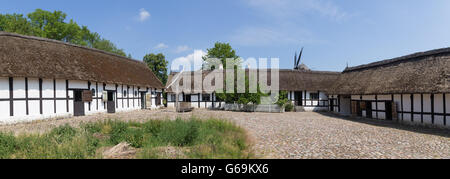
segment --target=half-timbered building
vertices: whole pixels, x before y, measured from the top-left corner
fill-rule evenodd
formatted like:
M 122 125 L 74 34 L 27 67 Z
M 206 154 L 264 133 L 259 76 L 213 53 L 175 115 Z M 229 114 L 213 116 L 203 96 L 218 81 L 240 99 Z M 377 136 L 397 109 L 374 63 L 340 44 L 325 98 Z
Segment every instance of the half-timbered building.
M 316 71 L 293 69 L 282 69 L 277 71 L 279 72 L 279 91 L 286 91 L 288 94 L 288 100 L 292 102 L 296 107 L 302 111 L 327 111 L 329 108 L 329 103 L 327 90 L 333 82 L 337 79 L 339 72 Z M 197 108 L 215 108 L 220 106 L 224 103 L 217 98 L 215 93 L 216 89 L 203 90 L 199 91 L 195 91 L 195 86 L 201 86 L 206 76 L 212 72 L 210 71 L 203 71 L 200 81 L 195 81 L 195 72 L 183 72 L 182 76 L 179 73 L 173 72 L 169 75 L 167 86 L 166 85 L 168 107 L 175 107 L 176 97 L 176 90 L 174 86 L 174 80 L 177 80 L 179 86 L 183 86 L 183 79 L 190 74 L 191 85 L 188 93 L 180 89 L 179 102 L 190 102 L 192 107 Z M 270 87 L 271 84 L 271 70 L 266 71 L 267 82 Z M 258 80 L 260 76 L 259 72 L 255 72 Z M 249 71 L 247 68 L 246 73 L 247 78 L 249 75 Z M 224 73 L 221 80 L 226 78 Z
M 0 123 L 10 123 L 49 118 L 55 118 L 86 115 L 103 112 L 113 113 L 119 111 L 123 111 L 147 108 L 156 108 L 162 104 L 163 85 L 148 67 L 142 62 L 130 59 L 110 53 L 98 50 L 70 44 L 59 41 L 35 37 L 24 36 L 10 33 L 0 32 Z
M 333 104 L 330 110 L 338 113 L 376 119 L 401 121 L 405 123 L 430 125 L 439 126 L 450 126 L 450 48 L 446 48 L 423 52 L 392 59 L 377 62 L 365 65 L 347 68 L 339 77 L 330 89 L 329 97 Z

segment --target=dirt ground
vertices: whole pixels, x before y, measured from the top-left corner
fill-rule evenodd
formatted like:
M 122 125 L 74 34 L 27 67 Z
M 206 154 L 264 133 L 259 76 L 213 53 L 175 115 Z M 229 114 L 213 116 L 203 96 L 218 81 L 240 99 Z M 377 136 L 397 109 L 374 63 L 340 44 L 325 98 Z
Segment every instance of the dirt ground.
M 136 111 L 113 114 L 101 114 L 57 120 L 56 119 L 11 125 L 0 126 L 0 131 L 13 133 L 17 135 L 23 133 L 44 133 L 55 127 L 67 124 L 76 127 L 83 123 L 97 121 L 106 119 L 130 121 L 140 121 L 183 118 L 188 119 L 192 116 L 203 118 L 217 118 L 229 120 L 246 129 L 252 142 L 256 157 L 263 158 L 300 159 L 305 158 L 309 159 L 336 158 L 367 158 L 371 159 L 386 158 L 443 158 L 450 159 L 450 129 L 435 129 L 402 125 L 391 122 L 362 119 L 356 119 L 337 116 L 326 113 L 314 113 L 310 112 L 273 114 L 269 113 L 245 113 L 218 111 L 198 110 L 188 113 L 179 114 L 171 110 L 158 110 L 156 111 Z

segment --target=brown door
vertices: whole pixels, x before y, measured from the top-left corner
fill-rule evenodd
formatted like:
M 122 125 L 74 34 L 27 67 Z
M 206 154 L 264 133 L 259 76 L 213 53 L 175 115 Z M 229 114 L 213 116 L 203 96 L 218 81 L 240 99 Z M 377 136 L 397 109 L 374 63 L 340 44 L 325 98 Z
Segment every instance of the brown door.
M 84 102 L 82 100 L 82 90 L 76 90 L 72 91 L 74 92 L 74 116 L 83 116 L 85 115 Z
M 386 120 L 390 120 L 389 121 L 393 120 L 393 117 L 392 112 L 393 114 L 392 102 L 385 102 L 386 118 Z
M 330 108 L 330 112 L 334 112 L 334 99 L 330 99 L 330 103 L 329 104 Z
M 115 105 L 114 96 L 114 92 L 110 91 L 106 92 L 108 93 L 107 96 L 108 94 L 107 108 L 107 112 L 110 113 L 115 113 Z
M 361 117 L 362 116 L 361 101 L 357 101 L 357 116 Z
M 156 106 L 160 106 L 161 104 L 161 93 L 157 93 L 156 102 L 155 101 Z
M 141 109 L 146 109 L 146 100 L 145 102 L 146 98 L 145 100 L 146 96 L 146 93 L 145 92 L 141 92 L 141 100 L 140 98 L 141 102 Z
M 368 101 L 366 101 L 366 117 L 369 118 L 373 118 L 372 107 L 372 102 Z
M 303 96 L 303 93 L 301 92 L 295 92 L 294 95 L 295 102 L 296 106 L 303 106 L 303 100 L 302 102 L 303 98 L 302 100 Z

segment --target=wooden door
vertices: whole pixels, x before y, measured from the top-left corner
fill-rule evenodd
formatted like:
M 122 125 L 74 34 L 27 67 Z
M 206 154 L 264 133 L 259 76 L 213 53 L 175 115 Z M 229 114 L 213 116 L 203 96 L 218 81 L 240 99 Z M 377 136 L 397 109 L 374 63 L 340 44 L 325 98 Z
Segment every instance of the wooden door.
M 82 99 L 82 90 L 75 90 L 73 91 L 74 95 L 74 116 L 84 116 L 85 114 L 84 103 Z
M 295 92 L 294 95 L 295 102 L 296 106 L 303 106 L 303 93 L 301 92 Z
M 110 91 L 107 92 L 108 97 L 107 106 L 107 112 L 110 113 L 115 113 L 115 105 L 114 96 L 114 92 Z
M 372 102 L 370 101 L 366 101 L 366 117 L 369 118 L 373 118 L 373 116 L 372 113 L 373 115 L 372 108 Z
M 156 103 L 156 106 L 160 106 L 161 104 L 161 97 L 162 97 L 161 93 L 157 93 L 155 105 Z
M 393 109 L 392 102 L 385 102 L 386 119 L 387 120 L 391 121 L 392 119 L 393 121 L 393 111 L 392 113 Z
M 145 92 L 141 92 L 141 98 L 140 96 L 141 104 L 141 109 L 146 109 L 146 100 L 145 102 L 146 98 L 146 93 Z

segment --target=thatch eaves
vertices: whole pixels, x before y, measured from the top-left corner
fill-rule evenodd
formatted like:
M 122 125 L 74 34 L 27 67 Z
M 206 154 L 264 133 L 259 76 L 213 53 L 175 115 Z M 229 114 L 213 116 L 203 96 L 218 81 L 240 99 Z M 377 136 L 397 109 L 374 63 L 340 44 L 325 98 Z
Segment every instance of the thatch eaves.
M 397 58 L 377 62 L 360 66 L 348 68 L 340 75 L 338 79 L 331 88 L 332 94 L 354 95 L 377 94 L 428 93 L 450 93 L 450 48 L 444 48 L 430 51 L 417 53 Z
M 105 83 L 135 85 L 144 87 L 159 88 L 163 88 L 163 84 L 156 76 L 143 62 L 131 59 L 107 52 L 54 40 L 36 37 L 26 36 L 4 32 L 0 32 L 0 76 L 5 77 L 27 77 L 57 79 L 82 80 Z

